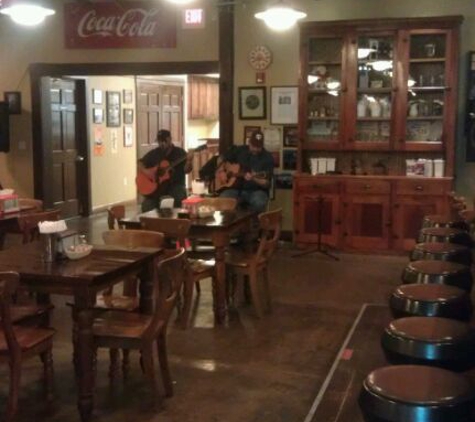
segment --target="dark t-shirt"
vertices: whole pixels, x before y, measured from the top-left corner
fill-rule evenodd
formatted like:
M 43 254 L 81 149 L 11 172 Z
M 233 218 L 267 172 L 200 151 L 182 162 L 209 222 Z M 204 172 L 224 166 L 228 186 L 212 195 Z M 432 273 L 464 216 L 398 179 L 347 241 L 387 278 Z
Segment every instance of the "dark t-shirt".
M 231 148 L 224 156 L 225 160 L 230 162 L 239 164 L 242 172 L 265 173 L 267 180 L 271 180 L 273 174 L 274 164 L 273 157 L 267 150 L 263 149 L 257 154 L 252 154 L 247 145 L 240 146 Z M 247 181 L 243 179 L 239 187 L 240 189 L 247 190 L 258 190 L 256 189 L 268 190 L 270 187 L 263 187 L 254 181 Z
M 148 168 L 156 166 L 166 160 L 171 165 L 181 160 L 183 161 L 172 168 L 171 172 L 170 179 L 162 184 L 153 195 L 166 195 L 172 186 L 180 185 L 185 187 L 185 170 L 184 170 L 187 153 L 180 147 L 172 146 L 170 151 L 159 148 L 158 147 L 150 151 L 142 157 L 141 161 L 145 168 Z M 164 167 L 162 164 L 160 167 Z

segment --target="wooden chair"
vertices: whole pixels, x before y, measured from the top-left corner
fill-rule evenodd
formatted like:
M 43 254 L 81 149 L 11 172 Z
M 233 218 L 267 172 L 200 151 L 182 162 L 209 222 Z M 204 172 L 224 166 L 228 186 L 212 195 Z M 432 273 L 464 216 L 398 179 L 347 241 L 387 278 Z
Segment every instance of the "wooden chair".
M 270 259 L 276 250 L 281 231 L 282 213 L 282 209 L 262 213 L 258 215 L 260 234 L 258 247 L 256 252 L 249 252 L 238 250 L 230 250 L 226 256 L 226 262 L 227 270 L 231 271 L 234 275 L 240 275 L 249 277 L 251 297 L 257 316 L 261 317 L 263 313 L 263 309 L 261 299 L 260 287 L 258 277 L 261 273 L 263 277 L 263 285 L 266 305 L 269 311 L 271 310 L 271 304 L 268 269 Z
M 116 351 L 120 349 L 135 349 L 141 351 L 141 363 L 145 374 L 150 380 L 155 391 L 156 387 L 153 354 L 153 347 L 156 342 L 159 362 L 166 396 L 170 398 L 173 394 L 173 387 L 168 364 L 166 341 L 166 335 L 168 320 L 181 290 L 187 266 L 185 252 L 183 248 L 179 250 L 169 250 L 164 252 L 164 258 L 159 264 L 155 275 L 154 315 L 113 311 L 102 313 L 95 321 L 93 327 L 95 349 L 103 347 Z M 112 366 L 117 369 L 117 352 L 112 357 Z M 109 373 L 113 379 L 114 370 Z
M 59 219 L 60 215 L 60 210 L 56 210 L 34 213 L 29 213 L 22 215 L 18 218 L 18 224 L 23 237 L 21 241 L 25 244 L 33 241 L 39 239 L 38 223 L 45 221 L 55 221 Z
M 41 212 L 44 210 L 43 207 L 43 201 L 41 200 L 30 198 L 19 198 L 18 201 L 19 201 L 20 209 L 27 209 L 28 211 L 37 212 Z
M 211 277 L 213 285 L 213 294 L 215 291 L 215 269 L 214 262 L 196 259 L 187 259 L 188 265 L 187 274 L 184 285 L 184 303 L 180 318 L 182 326 L 186 328 L 188 324 L 191 308 L 193 296 L 193 286 L 196 286 L 197 292 L 200 293 L 199 281 L 205 278 Z M 168 240 L 170 246 L 174 246 L 172 242 L 178 241 L 180 246 L 184 246 L 191 226 L 191 221 L 186 219 L 160 218 L 140 217 L 141 226 L 146 230 L 158 231 L 164 234 Z
M 106 245 L 120 246 L 129 248 L 140 247 L 148 247 L 159 248 L 163 246 L 164 240 L 164 235 L 160 233 L 152 232 L 145 230 L 111 230 L 103 232 L 102 237 Z M 96 308 L 109 309 L 128 311 L 136 311 L 139 305 L 139 301 L 137 295 L 137 279 L 134 277 L 124 281 L 123 291 L 122 295 L 115 295 L 112 288 L 105 290 L 102 295 L 97 298 L 96 304 Z
M 8 422 L 12 420 L 17 410 L 17 406 L 19 393 L 21 374 L 21 366 L 23 361 L 37 355 L 41 357 L 44 367 L 45 387 L 47 400 L 51 401 L 53 397 L 53 372 L 52 349 L 52 339 L 55 331 L 48 328 L 25 327 L 12 325 L 11 309 L 10 309 L 12 298 L 19 284 L 19 274 L 11 272 L 0 272 L 0 362 L 9 364 L 10 370 L 10 384 L 8 402 L 4 422 Z
M 50 302 L 49 297 L 38 295 L 37 299 L 42 304 L 30 303 L 22 303 L 22 299 L 20 293 L 16 298 L 15 303 L 11 309 L 12 322 L 28 325 L 37 325 L 45 327 L 49 326 L 50 318 L 50 313 L 54 307 Z M 55 221 L 59 219 L 60 214 L 60 210 L 52 210 L 44 212 L 34 212 L 23 215 L 18 218 L 18 223 L 22 236 L 22 243 L 25 244 L 39 239 L 38 223 L 44 221 Z
M 121 219 L 125 218 L 125 206 L 123 205 L 116 205 L 111 207 L 107 210 L 108 214 L 108 226 L 109 230 L 112 230 L 116 228 L 121 229 L 124 227 L 119 223 Z

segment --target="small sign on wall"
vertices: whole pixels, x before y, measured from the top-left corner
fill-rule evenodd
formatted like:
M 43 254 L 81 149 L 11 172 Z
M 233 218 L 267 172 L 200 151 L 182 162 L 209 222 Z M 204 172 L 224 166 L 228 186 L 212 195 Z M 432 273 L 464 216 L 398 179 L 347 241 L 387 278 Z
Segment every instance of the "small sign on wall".
M 205 28 L 205 13 L 204 9 L 200 8 L 196 8 L 192 9 L 184 9 L 182 12 L 182 28 L 185 29 L 201 28 Z

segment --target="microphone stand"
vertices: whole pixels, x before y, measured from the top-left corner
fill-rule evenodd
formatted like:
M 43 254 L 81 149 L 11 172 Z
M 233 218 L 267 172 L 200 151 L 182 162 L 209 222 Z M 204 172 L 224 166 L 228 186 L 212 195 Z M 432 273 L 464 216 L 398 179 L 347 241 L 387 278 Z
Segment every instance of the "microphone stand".
M 322 219 L 323 207 L 324 199 L 322 195 L 320 194 L 317 199 L 318 206 L 317 221 L 317 243 L 316 247 L 297 253 L 291 256 L 295 258 L 308 255 L 314 253 L 319 253 L 328 257 L 336 261 L 340 261 L 340 258 L 330 253 L 328 250 L 330 246 L 322 242 L 322 233 L 323 229 L 322 224 Z

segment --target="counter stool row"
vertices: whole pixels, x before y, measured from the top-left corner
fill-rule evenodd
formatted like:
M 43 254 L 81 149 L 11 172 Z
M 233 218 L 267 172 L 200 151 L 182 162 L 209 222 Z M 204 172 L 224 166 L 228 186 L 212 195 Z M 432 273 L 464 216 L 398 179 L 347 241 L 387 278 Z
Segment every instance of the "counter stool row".
M 402 276 L 403 284 L 394 290 L 389 301 L 392 313 L 395 318 L 384 331 L 380 341 L 387 360 L 394 365 L 378 369 L 370 373 L 365 380 L 358 399 L 366 422 L 428 422 L 475 421 L 475 390 L 464 376 L 450 371 L 465 371 L 475 366 L 475 331 L 468 323 L 472 314 L 472 306 L 469 295 L 473 282 L 471 271 L 473 239 L 468 233 L 469 225 L 462 220 L 443 216 L 426 216 L 418 238 L 418 243 L 411 254 L 411 261 L 404 270 Z

